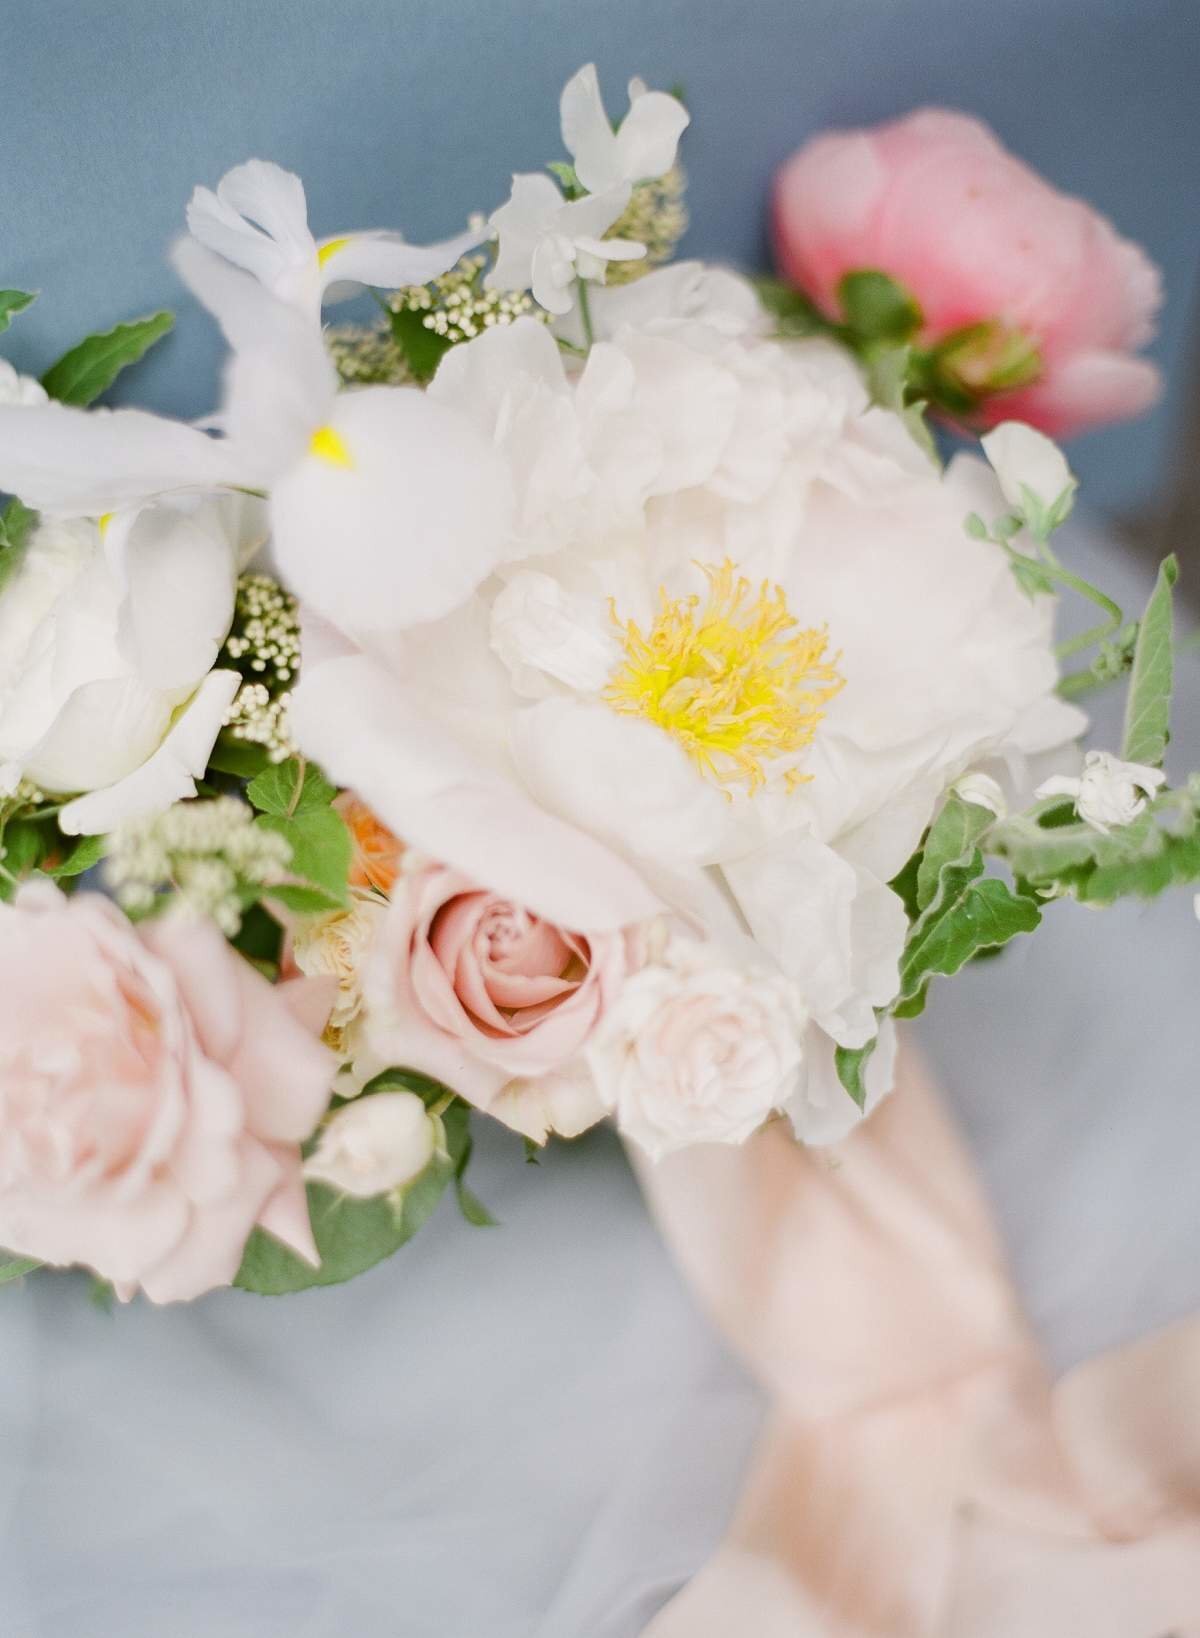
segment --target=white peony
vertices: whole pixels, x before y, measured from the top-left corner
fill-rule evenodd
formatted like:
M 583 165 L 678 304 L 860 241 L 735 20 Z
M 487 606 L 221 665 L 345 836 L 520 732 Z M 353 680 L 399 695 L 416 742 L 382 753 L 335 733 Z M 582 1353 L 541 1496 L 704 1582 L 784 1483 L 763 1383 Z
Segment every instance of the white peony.
M 647 914 L 635 889 L 618 899 L 597 889 L 624 860 L 658 900 L 721 933 L 746 925 L 797 988 L 810 1020 L 806 1057 L 832 1066 L 833 1046 L 862 1047 L 896 991 L 906 917 L 889 887 L 955 780 L 997 765 L 1019 789 L 1028 760 L 1070 742 L 1085 719 L 1056 696 L 1052 598 L 1029 601 L 999 547 L 965 534 L 967 513 L 998 514 L 1004 501 L 982 461 L 958 460 L 943 477 L 893 414 L 871 405 L 856 366 L 828 343 L 765 341 L 743 311 L 745 287 L 726 275 L 696 316 L 696 280 L 655 274 L 631 288 L 652 298 L 609 323 L 582 367 L 552 356 L 532 328 L 467 344 L 433 392 L 464 412 L 473 387 L 502 357 L 507 393 L 492 392 L 492 443 L 511 461 L 519 513 L 543 522 L 499 549 L 500 569 L 457 614 L 389 647 L 308 669 L 294 700 L 293 728 L 312 756 L 366 795 L 391 827 L 480 881 L 505 870 L 505 890 L 534 910 L 577 926 L 609 926 Z M 570 487 L 536 460 L 536 440 L 511 438 L 508 406 L 540 403 L 563 445 L 580 449 Z M 453 793 L 466 790 L 530 841 L 521 859 L 500 853 L 497 823 L 466 822 Z M 531 837 L 553 817 L 570 828 L 542 846 Z M 579 858 L 590 844 L 606 862 L 583 874 Z M 877 1052 L 872 1084 L 887 1078 L 888 1053 Z M 802 1133 L 838 1124 L 798 1118 Z
M 89 793 L 65 804 L 59 822 L 67 833 L 94 833 L 162 810 L 181 797 L 191 796 L 240 681 L 237 672 L 211 669 L 231 623 L 238 560 L 259 534 L 257 503 L 230 499 L 151 506 L 101 525 L 88 520 L 46 520 L 37 528 L 0 596 L 0 792 L 11 792 L 22 778 L 54 794 Z
M 804 1016 L 794 987 L 756 958 L 732 959 L 717 944 L 676 936 L 658 960 L 632 975 L 585 1050 L 602 1103 L 614 1114 L 619 1130 L 655 1160 L 677 1149 L 696 1143 L 741 1143 L 796 1094 L 800 1081 Z
M 369 1094 L 336 1111 L 321 1129 L 315 1149 L 302 1168 L 307 1180 L 323 1183 L 354 1198 L 367 1198 L 405 1187 L 424 1171 L 435 1151 L 435 1126 L 423 1102 L 415 1093 L 401 1091 Z
M 47 403 L 48 396 L 40 382 L 32 377 L 21 374 L 7 360 L 0 358 L 0 405 L 31 406 Z

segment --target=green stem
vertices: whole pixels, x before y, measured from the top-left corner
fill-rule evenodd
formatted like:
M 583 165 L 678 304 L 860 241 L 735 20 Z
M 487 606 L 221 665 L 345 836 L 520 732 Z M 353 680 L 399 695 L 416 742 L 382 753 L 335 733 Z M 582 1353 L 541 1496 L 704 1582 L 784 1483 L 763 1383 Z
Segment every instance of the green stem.
M 456 1094 L 451 1091 L 446 1091 L 428 1110 L 428 1114 L 434 1118 L 441 1116 L 455 1100 Z
M 595 339 L 590 307 L 590 301 L 586 281 L 581 277 L 577 277 L 576 281 L 581 324 L 587 348 L 590 349 Z
M 1124 619 L 1121 608 L 1097 588 L 1060 564 L 1050 552 L 1038 564 L 1043 573 L 1051 580 L 1064 588 L 1072 590 L 1102 610 L 1106 616 L 1105 622 L 1056 646 L 1055 652 L 1060 659 L 1068 657 L 1106 638 L 1119 629 Z M 1018 565 L 1029 561 L 1008 543 L 1001 540 L 1001 545 L 1011 560 Z

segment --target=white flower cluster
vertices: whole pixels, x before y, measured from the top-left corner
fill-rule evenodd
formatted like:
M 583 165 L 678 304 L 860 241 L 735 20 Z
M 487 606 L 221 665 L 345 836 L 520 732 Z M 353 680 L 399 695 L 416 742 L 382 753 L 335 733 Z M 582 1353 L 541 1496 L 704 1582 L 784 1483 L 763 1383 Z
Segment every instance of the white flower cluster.
M 288 728 L 287 713 L 300 659 L 300 636 L 297 603 L 273 578 L 261 573 L 246 573 L 239 577 L 232 624 L 218 662 L 240 672 L 246 678 L 229 706 L 224 725 L 231 739 L 264 747 L 271 762 L 282 762 L 294 751 Z
M 283 878 L 291 859 L 291 846 L 281 834 L 255 826 L 253 810 L 235 796 L 179 803 L 152 819 L 130 822 L 118 828 L 107 840 L 104 876 L 123 908 L 135 916 L 151 912 L 160 894 L 170 887 L 181 903 L 195 913 L 211 917 L 229 938 L 239 932 L 244 904 L 259 889 Z

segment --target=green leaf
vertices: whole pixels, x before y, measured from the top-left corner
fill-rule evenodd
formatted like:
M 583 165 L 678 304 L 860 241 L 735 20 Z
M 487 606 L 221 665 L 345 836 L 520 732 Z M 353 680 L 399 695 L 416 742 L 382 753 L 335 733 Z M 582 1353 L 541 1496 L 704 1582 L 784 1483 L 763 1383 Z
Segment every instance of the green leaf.
M 460 1211 L 467 1222 L 478 1227 L 496 1226 L 497 1220 L 466 1185 L 464 1179 L 473 1148 L 473 1140 L 470 1130 L 470 1108 L 464 1101 L 457 1099 L 443 1111 L 441 1118 L 446 1137 L 447 1151 L 454 1166 L 455 1191 Z
M 838 295 L 848 327 L 862 340 L 898 342 L 908 341 L 922 326 L 923 316 L 920 306 L 911 293 L 887 274 L 877 270 L 862 269 L 845 274 L 838 285 Z
M 1173 671 L 1172 592 L 1178 576 L 1178 562 L 1170 555 L 1160 566 L 1156 583 L 1141 621 L 1135 646 L 1126 707 L 1122 754 L 1125 760 L 1151 766 L 1161 766 L 1168 740 Z
M 969 866 L 943 868 L 942 887 L 937 898 L 911 931 L 900 965 L 900 1002 L 915 999 L 933 975 L 953 975 L 982 949 L 999 947 L 1021 933 L 1033 931 L 1041 921 L 1041 911 L 1033 898 L 1014 893 L 1007 883 L 995 877 L 980 879 L 978 870 L 968 879 L 968 871 L 979 856 L 977 852 Z
M 328 809 L 337 794 L 336 789 L 325 777 L 318 767 L 299 758 L 293 757 L 281 763 L 269 766 L 254 778 L 247 787 L 246 795 L 254 807 L 267 814 L 290 817 L 321 809 Z
M 6 877 L 0 879 L 0 889 L 15 890 L 7 877 L 23 879 L 36 869 L 41 859 L 46 840 L 43 830 L 29 820 L 12 819 L 4 827 L 0 843 L 3 852 L 0 858 Z
M 873 1037 L 865 1046 L 853 1050 L 838 1045 L 835 1051 L 835 1066 L 839 1080 L 860 1110 L 865 1108 L 867 1093 L 865 1078 L 868 1063 L 877 1046 L 878 1037 Z
M 341 1283 L 363 1273 L 395 1252 L 422 1228 L 454 1177 L 454 1164 L 447 1155 L 435 1155 L 423 1173 L 398 1196 L 382 1196 L 361 1200 L 342 1195 L 323 1184 L 309 1183 L 307 1192 L 310 1218 L 321 1261 L 320 1268 L 313 1268 L 262 1229 L 255 1229 L 249 1239 L 234 1284 L 245 1291 L 274 1295 Z
M 928 833 L 917 875 L 916 898 L 918 911 L 924 911 L 938 894 L 942 869 L 961 862 L 970 857 L 978 840 L 994 821 L 994 815 L 985 807 L 965 801 L 952 791 Z
M 405 309 L 390 314 L 390 325 L 393 338 L 416 382 L 423 385 L 432 379 L 443 357 L 453 344 L 445 337 L 424 325 L 424 313 L 411 309 Z
M 14 1281 L 42 1266 L 40 1260 L 23 1257 L 14 1257 L 0 1251 L 0 1285 Z
M 282 950 L 284 930 L 280 922 L 260 904 L 252 904 L 244 911 L 240 929 L 232 941 L 233 946 L 260 969 L 278 967 Z
M 269 887 L 264 893 L 293 908 L 324 909 L 343 907 L 349 903 L 348 876 L 352 858 L 352 838 L 341 816 L 327 806 L 301 811 L 291 818 L 271 813 L 262 813 L 256 818 L 255 825 L 282 835 L 291 846 L 292 854 L 288 869 L 291 876 L 302 878 L 301 887 L 317 888 L 324 897 L 324 902 L 305 906 L 297 902 L 296 892 L 287 883 Z
M 272 766 L 267 749 L 262 745 L 221 735 L 217 740 L 210 755 L 208 765 L 209 770 L 225 773 L 239 779 L 251 780 Z
M 138 361 L 152 345 L 172 328 L 175 319 L 170 312 L 162 311 L 144 318 L 116 325 L 109 331 L 92 335 L 71 349 L 46 371 L 41 383 L 51 398 L 75 406 L 88 406 L 110 386 L 123 369 Z
M 36 292 L 27 292 L 15 289 L 0 289 L 0 334 L 8 329 L 13 317 L 29 307 L 36 298 Z
M 65 839 L 68 845 L 66 853 L 54 864 L 44 866 L 45 874 L 57 880 L 75 877 L 99 863 L 104 854 L 105 835 L 88 835 L 83 837 Z

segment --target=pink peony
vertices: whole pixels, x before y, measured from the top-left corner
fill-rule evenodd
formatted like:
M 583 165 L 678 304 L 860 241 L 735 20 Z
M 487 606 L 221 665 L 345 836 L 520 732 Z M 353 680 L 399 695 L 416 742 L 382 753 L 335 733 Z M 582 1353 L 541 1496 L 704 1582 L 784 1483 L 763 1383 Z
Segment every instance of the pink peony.
M 233 951 L 210 923 L 170 918 L 133 926 L 103 897 L 85 893 L 69 900 L 47 883 L 23 887 L 13 905 L 0 908 L 0 1246 L 51 1264 L 87 1264 L 127 1298 L 139 1287 L 155 1302 L 188 1299 L 233 1280 L 250 1230 L 258 1223 L 315 1264 L 316 1259 L 301 1176 L 300 1145 L 326 1109 L 335 1061 L 317 1039 L 331 999 L 326 984 L 305 980 L 274 988 Z
M 1138 414 L 1153 401 L 1160 387 L 1156 367 L 1131 353 L 1151 336 L 1160 294 L 1159 274 L 1147 256 L 1083 201 L 1060 193 L 1004 149 L 986 125 L 955 112 L 929 108 L 871 129 L 827 133 L 807 143 L 778 172 L 774 193 L 774 240 L 780 269 L 830 317 L 841 317 L 837 286 L 847 272 L 876 269 L 890 275 L 917 299 L 923 313 L 922 345 L 934 346 L 970 326 L 991 323 L 989 333 L 965 336 L 945 360 L 957 386 L 979 399 L 971 418 L 987 424 L 1016 417 L 1057 436 Z
M 620 990 L 632 960 L 633 936 L 622 933 L 582 935 L 559 927 L 483 888 L 449 867 L 430 863 L 398 878 L 366 977 L 370 1057 L 383 1064 L 415 1069 L 431 1075 L 504 1122 L 540 1141 L 550 1129 L 574 1136 L 604 1113 L 578 1055 Z

